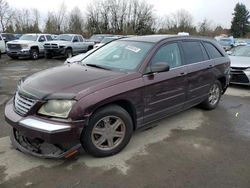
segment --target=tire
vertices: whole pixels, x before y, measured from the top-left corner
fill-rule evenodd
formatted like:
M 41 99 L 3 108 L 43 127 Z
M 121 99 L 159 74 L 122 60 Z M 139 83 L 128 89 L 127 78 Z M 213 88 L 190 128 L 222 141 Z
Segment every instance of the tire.
M 31 49 L 30 53 L 31 59 L 36 60 L 39 58 L 39 51 L 36 49 Z
M 93 48 L 93 46 L 89 46 L 87 51 L 94 49 Z
M 222 88 L 221 84 L 218 80 L 214 82 L 211 86 L 209 90 L 208 98 L 203 102 L 202 101 L 201 106 L 203 109 L 210 110 L 215 109 L 217 106 L 220 100 L 222 93 Z
M 66 49 L 65 53 L 65 57 L 68 58 L 69 58 L 73 57 L 73 53 L 71 49 L 69 48 L 67 49 Z
M 131 138 L 133 131 L 133 123 L 131 118 L 127 111 L 121 107 L 116 105 L 110 105 L 99 110 L 91 116 L 89 123 L 83 130 L 81 137 L 81 143 L 86 152 L 93 156 L 98 157 L 105 157 L 113 155 L 119 152 L 127 145 Z

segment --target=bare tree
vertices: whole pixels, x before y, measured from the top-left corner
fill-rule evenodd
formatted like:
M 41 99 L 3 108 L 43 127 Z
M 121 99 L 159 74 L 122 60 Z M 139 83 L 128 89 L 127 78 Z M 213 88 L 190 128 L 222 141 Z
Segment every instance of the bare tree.
M 81 34 L 83 33 L 84 27 L 83 17 L 79 8 L 77 7 L 75 7 L 71 12 L 69 15 L 68 26 L 68 32 L 74 33 Z
M 0 20 L 1 30 L 4 32 L 11 22 L 11 20 L 13 17 L 13 11 L 9 5 L 7 1 L 1 0 L 0 1 Z
M 208 20 L 205 18 L 202 22 L 198 24 L 198 31 L 200 35 L 205 36 L 211 36 L 213 35 L 212 22 Z

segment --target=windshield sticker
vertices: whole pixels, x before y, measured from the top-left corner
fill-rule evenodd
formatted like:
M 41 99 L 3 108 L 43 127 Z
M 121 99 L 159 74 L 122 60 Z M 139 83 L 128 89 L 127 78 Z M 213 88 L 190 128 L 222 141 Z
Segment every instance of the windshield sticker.
M 137 53 L 141 51 L 141 49 L 134 46 L 127 46 L 126 49 L 134 52 Z

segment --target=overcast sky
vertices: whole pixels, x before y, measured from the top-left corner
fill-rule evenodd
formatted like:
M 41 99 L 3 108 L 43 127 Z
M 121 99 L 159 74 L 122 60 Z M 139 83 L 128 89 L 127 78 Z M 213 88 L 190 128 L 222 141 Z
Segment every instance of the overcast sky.
M 153 5 L 156 15 L 161 16 L 168 15 L 180 9 L 185 9 L 191 13 L 193 17 L 196 24 L 200 22 L 205 18 L 211 20 L 215 25 L 219 24 L 223 26 L 229 28 L 231 24 L 232 14 L 234 8 L 237 2 L 244 3 L 249 10 L 250 8 L 250 0 L 147 0 L 147 2 Z M 12 7 L 19 8 L 37 8 L 44 16 L 49 11 L 57 10 L 58 6 L 64 2 L 67 6 L 69 11 L 76 6 L 82 9 L 83 14 L 88 3 L 93 2 L 93 0 L 41 0 L 43 1 L 37 0 L 7 0 Z

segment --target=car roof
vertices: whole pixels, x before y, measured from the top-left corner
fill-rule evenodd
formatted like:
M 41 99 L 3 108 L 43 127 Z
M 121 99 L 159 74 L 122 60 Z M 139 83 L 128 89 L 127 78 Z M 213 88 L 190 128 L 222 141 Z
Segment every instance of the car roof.
M 157 43 L 163 40 L 170 39 L 170 38 L 183 39 L 192 39 L 197 40 L 212 41 L 212 39 L 207 37 L 191 36 L 174 35 L 147 35 L 143 36 L 138 36 L 126 38 L 125 38 L 119 40 L 130 41 L 135 41 L 144 42 Z

